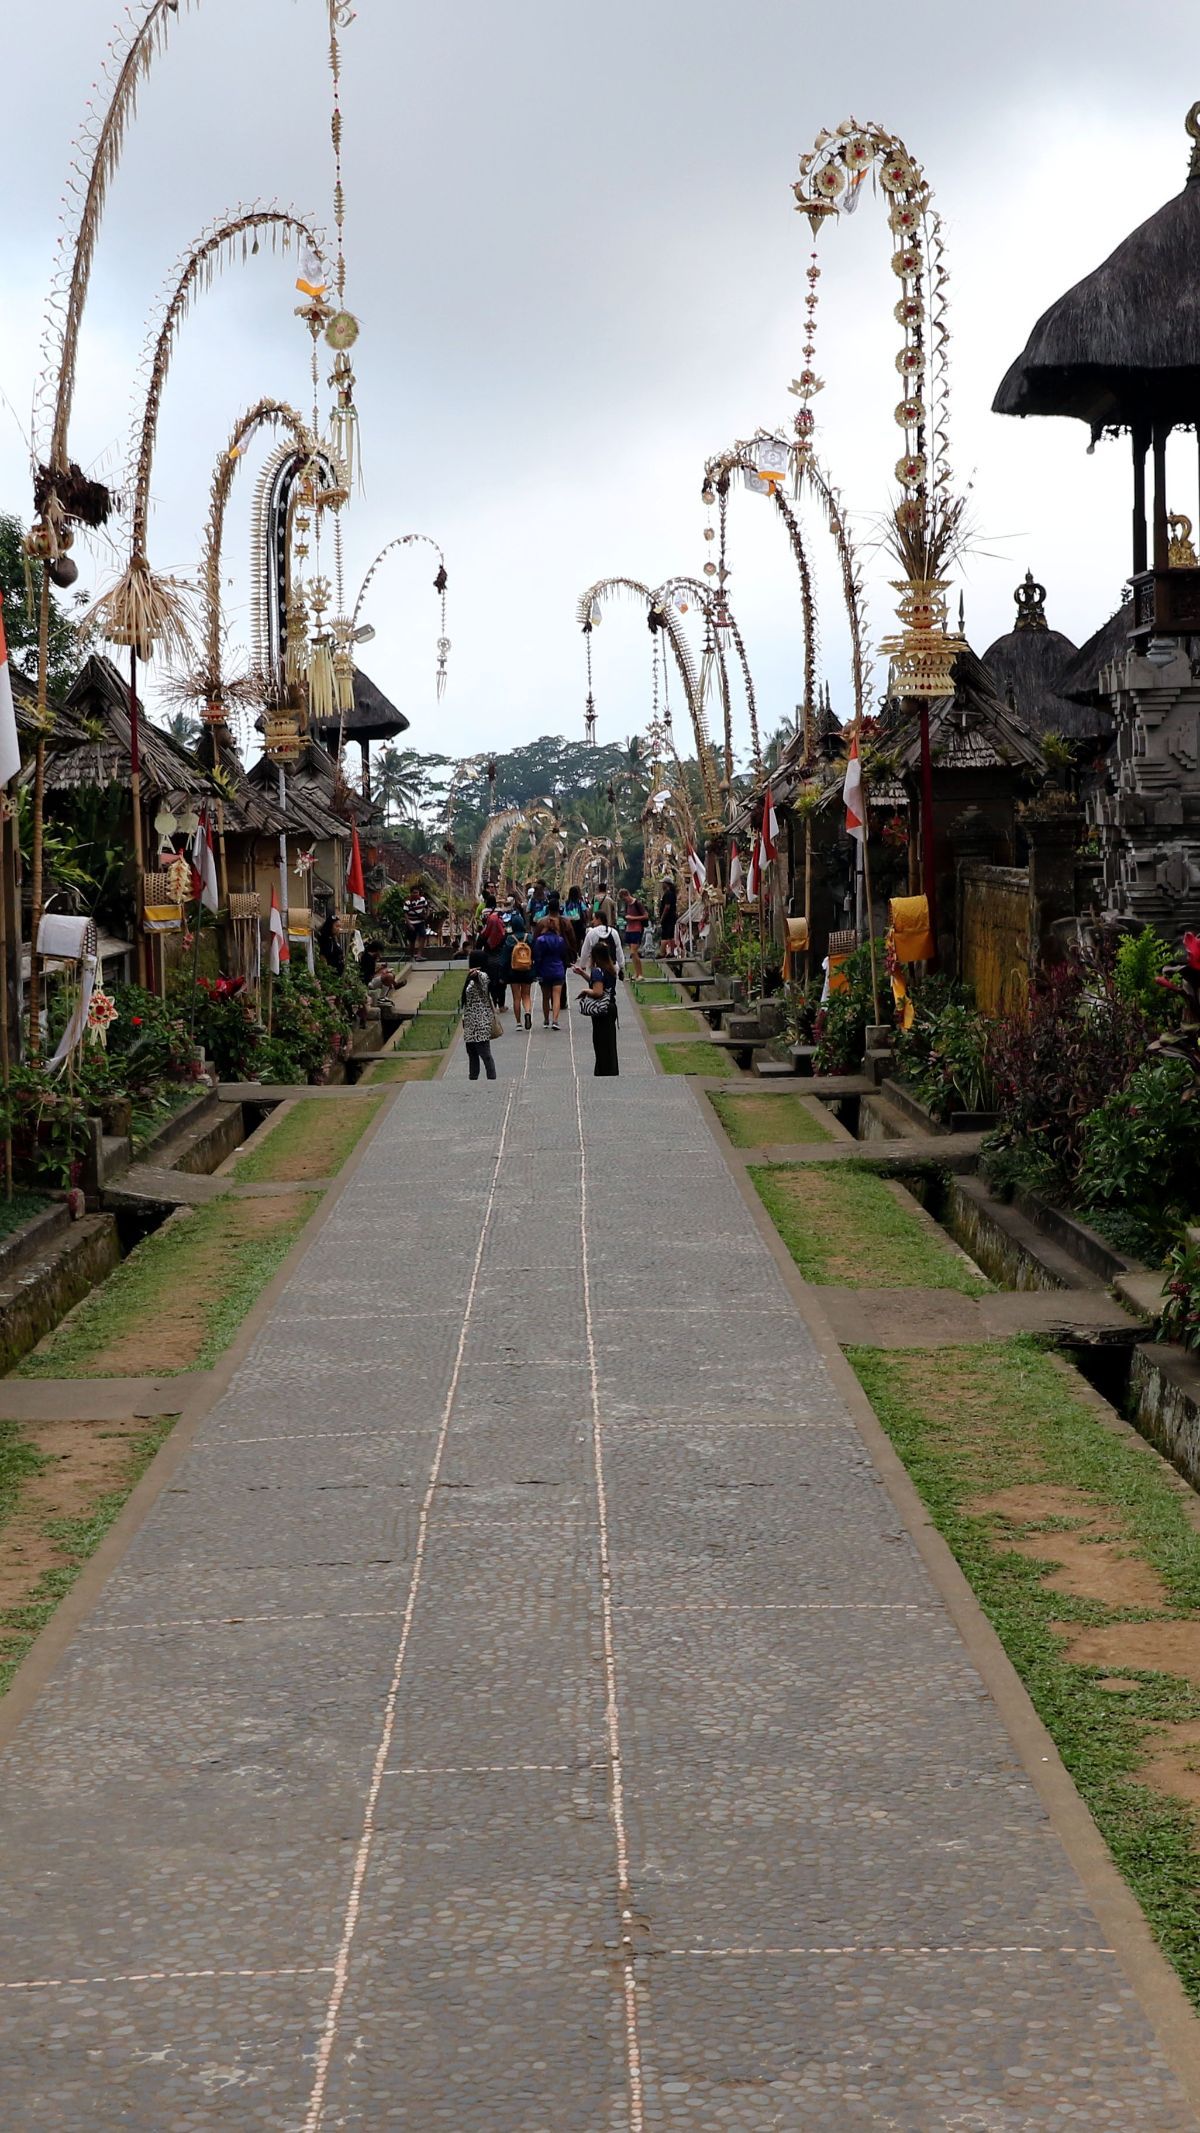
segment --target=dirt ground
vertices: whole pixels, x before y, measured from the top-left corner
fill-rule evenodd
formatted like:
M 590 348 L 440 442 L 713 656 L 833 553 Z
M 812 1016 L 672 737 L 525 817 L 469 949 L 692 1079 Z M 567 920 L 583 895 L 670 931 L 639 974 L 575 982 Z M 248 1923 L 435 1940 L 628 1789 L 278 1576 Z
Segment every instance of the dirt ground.
M 273 1198 L 228 1200 L 222 1233 L 200 1238 L 190 1259 L 187 1289 L 168 1284 L 140 1316 L 138 1323 L 98 1350 L 89 1362 L 89 1374 L 135 1376 L 192 1368 L 202 1350 L 208 1331 L 208 1310 L 228 1279 L 230 1247 L 242 1241 L 266 1236 L 298 1220 L 307 1210 L 312 1195 L 298 1193 Z
M 1031 1484 L 1017 1487 L 975 1501 L 968 1507 L 973 1515 L 990 1517 L 1001 1524 L 1003 1546 L 1029 1559 L 1054 1562 L 1058 1567 L 1043 1578 L 1047 1588 L 1067 1595 L 1096 1600 L 1111 1607 L 1163 1609 L 1168 1603 L 1162 1580 L 1129 1545 L 1116 1521 L 1101 1514 L 1094 1498 L 1069 1488 Z M 1057 1521 L 1070 1520 L 1065 1530 Z

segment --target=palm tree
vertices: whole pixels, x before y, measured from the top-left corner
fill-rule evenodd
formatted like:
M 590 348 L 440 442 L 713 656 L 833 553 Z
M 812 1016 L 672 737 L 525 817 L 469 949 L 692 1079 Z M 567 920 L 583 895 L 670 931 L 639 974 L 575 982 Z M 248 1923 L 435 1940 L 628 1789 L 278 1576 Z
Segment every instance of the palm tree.
M 194 752 L 200 741 L 202 730 L 201 723 L 182 709 L 165 715 L 159 722 L 167 733 L 186 751 Z
M 424 763 L 416 751 L 388 746 L 377 755 L 373 771 L 373 781 L 375 796 L 388 817 L 394 808 L 402 819 L 415 820 L 425 794 L 427 781 Z

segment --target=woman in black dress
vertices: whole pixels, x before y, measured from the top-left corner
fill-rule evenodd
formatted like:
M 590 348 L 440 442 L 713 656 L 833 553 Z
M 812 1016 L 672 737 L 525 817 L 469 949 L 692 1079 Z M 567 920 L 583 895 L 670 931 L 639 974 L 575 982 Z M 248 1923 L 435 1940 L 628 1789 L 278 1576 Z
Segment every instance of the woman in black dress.
M 678 920 L 677 911 L 677 894 L 674 880 L 668 879 L 664 885 L 660 899 L 658 916 L 661 951 L 670 953 L 674 947 Z
M 617 983 L 617 965 L 612 949 L 606 941 L 601 940 L 593 947 L 591 971 L 580 970 L 588 985 L 588 996 L 598 1004 L 589 1014 L 592 1032 L 595 1062 L 594 1073 L 596 1077 L 619 1075 L 617 1044 L 618 1017 L 616 991 Z

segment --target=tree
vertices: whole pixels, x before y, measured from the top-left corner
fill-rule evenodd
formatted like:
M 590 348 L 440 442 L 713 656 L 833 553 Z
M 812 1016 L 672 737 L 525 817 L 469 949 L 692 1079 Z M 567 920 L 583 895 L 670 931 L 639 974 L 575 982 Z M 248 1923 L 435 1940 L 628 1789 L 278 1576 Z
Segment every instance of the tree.
M 194 752 L 200 742 L 202 731 L 201 722 L 182 710 L 176 710 L 157 721 L 163 728 L 179 745 L 189 752 Z
M 4 627 L 10 658 L 15 669 L 31 681 L 37 678 L 40 592 L 36 569 L 27 573 L 22 522 L 14 515 L 0 514 L 0 588 L 4 602 Z M 86 640 L 64 605 L 52 593 L 50 611 L 48 686 L 51 701 L 62 701 L 79 671 Z M 79 612 L 88 606 L 89 596 L 82 591 L 71 595 L 71 606 Z
M 446 765 L 443 757 L 423 757 L 414 749 L 399 749 L 390 744 L 377 755 L 373 769 L 373 791 L 387 818 L 393 809 L 406 821 L 415 822 L 420 819 L 422 808 L 430 802 L 435 786 L 429 774 L 434 767 Z

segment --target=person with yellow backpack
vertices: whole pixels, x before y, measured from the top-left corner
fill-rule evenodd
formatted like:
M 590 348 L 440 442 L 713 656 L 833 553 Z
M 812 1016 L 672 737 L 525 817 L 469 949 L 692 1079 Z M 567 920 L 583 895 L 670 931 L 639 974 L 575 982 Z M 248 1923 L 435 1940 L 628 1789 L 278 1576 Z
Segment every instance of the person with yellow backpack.
M 532 988 L 534 976 L 534 957 L 522 914 L 517 910 L 510 919 L 506 956 L 505 976 L 511 989 L 514 1025 L 518 1030 L 523 1026 L 528 1031 L 532 1026 Z

